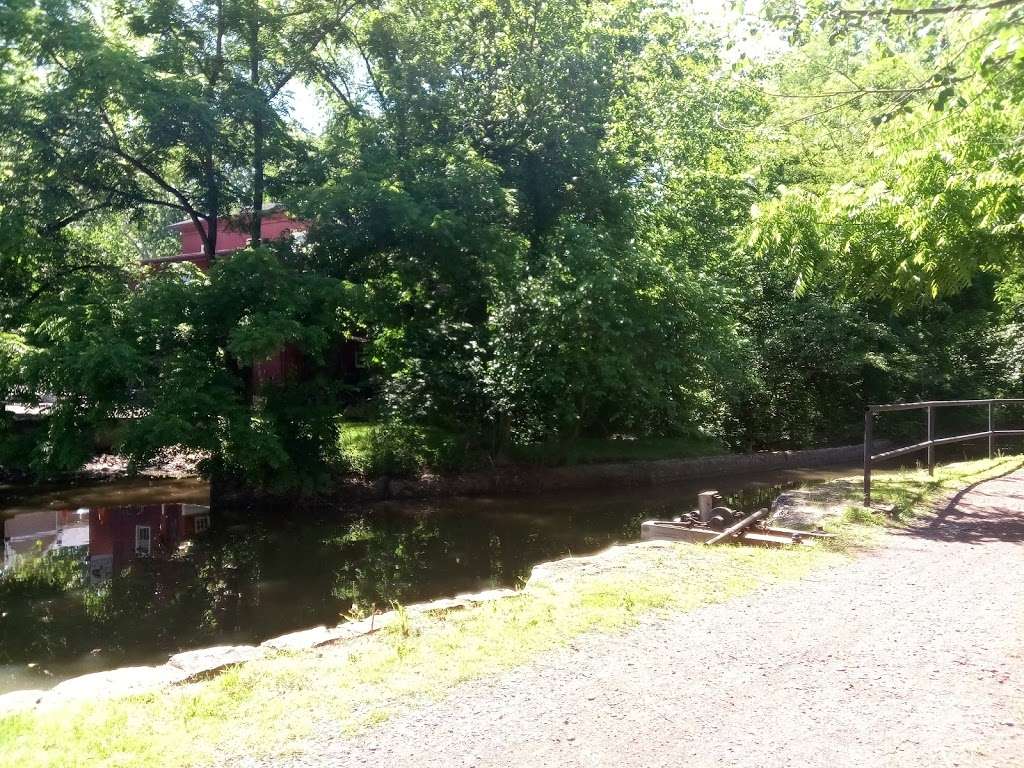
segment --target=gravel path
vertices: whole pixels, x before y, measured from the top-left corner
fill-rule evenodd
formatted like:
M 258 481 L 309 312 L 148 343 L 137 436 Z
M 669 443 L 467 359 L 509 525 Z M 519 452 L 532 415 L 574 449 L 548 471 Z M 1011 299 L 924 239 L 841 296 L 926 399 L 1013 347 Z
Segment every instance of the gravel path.
M 623 635 L 583 637 L 573 646 L 499 678 L 462 685 L 444 701 L 405 713 L 352 740 L 323 738 L 302 755 L 274 762 L 278 765 L 478 768 L 556 766 L 560 768 L 637 768 L 726 766 L 824 768 L 1024 766 L 1024 470 L 968 489 L 935 517 L 914 528 L 889 535 L 885 546 L 848 564 L 668 620 L 651 620 Z

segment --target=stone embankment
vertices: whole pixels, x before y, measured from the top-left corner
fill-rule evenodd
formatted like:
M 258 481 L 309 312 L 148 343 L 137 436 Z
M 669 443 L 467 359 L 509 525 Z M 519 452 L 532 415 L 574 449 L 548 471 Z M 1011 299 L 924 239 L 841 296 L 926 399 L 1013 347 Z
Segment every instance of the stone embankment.
M 52 709 L 71 702 L 149 693 L 166 687 L 198 681 L 240 664 L 281 653 L 291 653 L 354 640 L 390 626 L 401 619 L 401 613 L 416 614 L 447 612 L 515 596 L 522 593 L 509 589 L 494 589 L 439 599 L 373 615 L 362 620 L 344 622 L 334 627 L 319 626 L 269 639 L 258 645 L 238 645 L 218 646 L 174 654 L 164 665 L 127 667 L 80 676 L 62 682 L 50 690 L 26 690 L 0 695 L 0 715 L 37 708 L 43 710 Z M 535 566 L 524 591 L 542 587 L 557 590 L 571 588 L 583 578 L 607 576 L 629 568 L 637 549 L 654 549 L 676 546 L 670 542 L 650 541 L 614 546 L 591 556 L 569 557 Z
M 651 486 L 701 478 L 713 478 L 725 475 L 808 468 L 856 462 L 862 458 L 863 446 L 855 445 L 794 451 L 775 451 L 693 458 L 590 464 L 561 467 L 539 467 L 520 465 L 496 468 L 490 471 L 449 474 L 426 474 L 413 478 L 388 478 L 366 479 L 350 476 L 339 478 L 334 487 L 323 496 L 324 503 L 361 503 L 394 499 L 402 500 L 464 496 L 520 496 L 560 491 Z M 234 505 L 273 500 L 238 481 L 217 477 L 211 484 L 211 498 L 217 503 Z
M 361 620 L 344 622 L 334 627 L 319 626 L 269 639 L 258 645 L 236 645 L 218 646 L 174 654 L 164 665 L 127 667 L 80 676 L 63 681 L 50 690 L 23 690 L 0 695 L 0 716 L 34 708 L 50 709 L 76 701 L 118 697 L 152 692 L 169 686 L 194 682 L 216 674 L 231 667 L 275 654 L 307 650 L 326 645 L 354 640 L 390 626 L 399 620 L 401 611 L 408 613 L 429 613 L 456 610 L 473 605 L 511 597 L 519 593 L 509 589 L 494 589 L 426 602 L 374 615 Z

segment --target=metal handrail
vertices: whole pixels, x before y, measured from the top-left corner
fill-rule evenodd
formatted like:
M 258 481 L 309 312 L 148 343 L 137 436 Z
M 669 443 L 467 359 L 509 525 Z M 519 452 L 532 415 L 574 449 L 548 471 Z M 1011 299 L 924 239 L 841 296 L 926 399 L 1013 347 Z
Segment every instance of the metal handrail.
M 871 473 L 872 463 L 926 449 L 929 474 L 933 474 L 935 465 L 934 446 L 968 441 L 988 437 L 988 457 L 992 459 L 995 437 L 1024 435 L 1024 429 L 993 429 L 993 404 L 1024 403 L 1024 398 L 995 398 L 979 400 L 944 400 L 878 405 L 868 405 L 865 410 L 864 439 L 864 506 L 871 506 Z M 927 413 L 927 439 L 921 442 L 872 455 L 874 417 L 880 413 L 924 409 Z M 988 429 L 984 431 L 942 438 L 934 438 L 935 408 L 983 405 L 988 407 Z

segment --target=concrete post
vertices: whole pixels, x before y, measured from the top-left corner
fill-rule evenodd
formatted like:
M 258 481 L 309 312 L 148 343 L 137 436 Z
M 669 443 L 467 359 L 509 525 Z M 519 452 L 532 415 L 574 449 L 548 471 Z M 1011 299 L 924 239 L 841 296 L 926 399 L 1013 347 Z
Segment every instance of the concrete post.
M 871 503 L 871 463 L 873 436 L 873 413 L 870 407 L 865 410 L 864 433 L 864 467 L 863 471 L 864 485 L 864 507 L 870 507 Z
M 718 492 L 714 490 L 710 490 L 698 493 L 698 509 L 701 522 L 707 522 L 711 516 L 711 511 L 714 506 L 714 499 L 718 496 Z
M 934 450 L 934 446 L 932 442 L 934 439 L 934 408 L 931 406 L 927 406 L 927 439 L 929 443 L 927 447 L 927 459 L 929 475 L 933 475 L 935 463 Z

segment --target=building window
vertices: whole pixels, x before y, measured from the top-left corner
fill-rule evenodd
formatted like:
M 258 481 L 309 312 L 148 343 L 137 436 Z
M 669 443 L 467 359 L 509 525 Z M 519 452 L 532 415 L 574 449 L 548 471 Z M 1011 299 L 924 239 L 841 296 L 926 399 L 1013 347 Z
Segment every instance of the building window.
M 151 553 L 152 543 L 150 526 L 136 526 L 135 531 L 135 551 L 138 556 L 149 556 Z
M 202 533 L 208 530 L 210 526 L 210 515 L 197 515 L 194 519 L 194 529 L 196 534 Z

